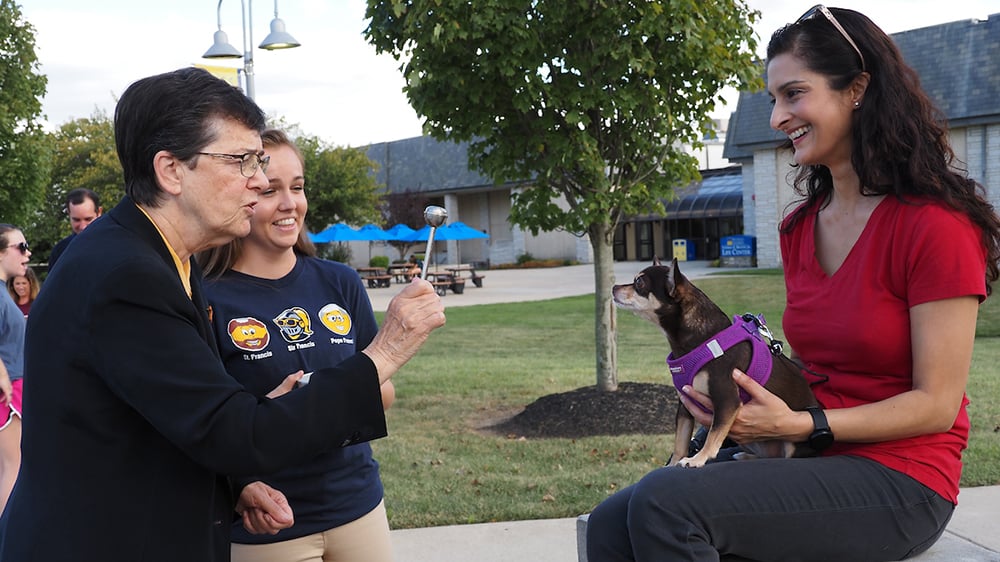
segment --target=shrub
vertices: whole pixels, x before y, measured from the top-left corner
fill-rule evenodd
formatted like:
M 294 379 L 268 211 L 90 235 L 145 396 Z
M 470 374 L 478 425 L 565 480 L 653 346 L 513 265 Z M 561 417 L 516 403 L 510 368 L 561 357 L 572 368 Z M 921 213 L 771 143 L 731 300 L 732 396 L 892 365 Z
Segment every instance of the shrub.
M 370 258 L 369 265 L 371 267 L 375 267 L 388 268 L 391 259 L 387 256 L 373 256 Z
M 317 252 L 320 257 L 330 260 L 340 262 L 345 264 L 349 264 L 352 256 L 350 248 L 347 244 L 339 243 L 317 244 Z
M 516 259 L 517 263 L 520 265 L 526 264 L 524 263 L 535 261 L 534 257 L 529 253 L 523 253 L 525 254 L 518 255 Z

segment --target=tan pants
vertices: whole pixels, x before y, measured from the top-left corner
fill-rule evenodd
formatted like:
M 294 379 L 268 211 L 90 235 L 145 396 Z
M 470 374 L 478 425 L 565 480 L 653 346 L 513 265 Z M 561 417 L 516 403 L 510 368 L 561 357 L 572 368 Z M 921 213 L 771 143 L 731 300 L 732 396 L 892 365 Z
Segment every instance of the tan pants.
M 270 544 L 252 545 L 233 543 L 231 547 L 232 562 L 392 562 L 392 554 L 388 522 L 383 499 L 371 512 L 352 522 L 323 532 L 303 537 Z

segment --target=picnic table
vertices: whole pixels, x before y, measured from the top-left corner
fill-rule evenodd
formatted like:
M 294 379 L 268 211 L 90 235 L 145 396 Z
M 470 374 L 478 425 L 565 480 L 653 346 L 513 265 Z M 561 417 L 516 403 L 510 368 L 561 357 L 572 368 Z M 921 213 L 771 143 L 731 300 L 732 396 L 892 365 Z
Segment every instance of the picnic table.
M 469 264 L 462 264 L 455 266 L 447 266 L 445 269 L 457 278 L 462 278 L 464 273 L 468 273 L 468 277 L 478 288 L 482 288 L 485 276 L 476 274 L 475 267 Z
M 389 275 L 384 268 L 376 267 L 358 267 L 356 269 L 363 280 L 367 282 L 369 288 L 385 287 L 389 287 L 392 279 L 392 275 Z
M 427 279 L 434 287 L 438 295 L 444 297 L 447 293 L 448 288 L 456 294 L 462 294 L 464 291 L 465 279 L 458 277 L 451 273 L 433 272 L 428 272 Z
M 393 264 L 388 267 L 387 273 L 393 277 L 397 283 L 407 283 L 411 281 L 415 275 L 419 275 L 419 269 L 416 263 L 404 263 L 400 264 Z

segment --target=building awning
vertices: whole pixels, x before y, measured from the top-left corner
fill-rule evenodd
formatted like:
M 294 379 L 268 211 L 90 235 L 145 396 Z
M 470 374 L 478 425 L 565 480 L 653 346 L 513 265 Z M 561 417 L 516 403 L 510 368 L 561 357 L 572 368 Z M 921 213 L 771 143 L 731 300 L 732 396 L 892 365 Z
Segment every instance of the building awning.
M 670 201 L 663 201 L 666 212 L 664 216 L 650 215 L 630 217 L 634 220 L 675 220 L 686 219 L 743 217 L 742 173 L 739 167 L 732 167 L 721 170 L 703 171 L 702 180 L 676 191 L 677 197 Z
M 732 194 L 718 193 L 705 194 L 701 193 L 696 193 L 673 201 L 666 205 L 665 219 L 678 219 L 735 217 L 742 216 L 743 199 L 741 193 Z

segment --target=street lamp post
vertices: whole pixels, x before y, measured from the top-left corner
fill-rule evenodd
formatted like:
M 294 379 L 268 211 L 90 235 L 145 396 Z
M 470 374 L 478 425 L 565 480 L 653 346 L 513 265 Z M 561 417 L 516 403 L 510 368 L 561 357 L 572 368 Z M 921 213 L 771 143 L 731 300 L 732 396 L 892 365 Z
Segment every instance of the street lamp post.
M 230 44 L 228 38 L 221 25 L 221 8 L 222 0 L 219 0 L 217 11 L 217 20 L 218 29 L 214 35 L 213 45 L 204 53 L 203 58 L 215 59 L 244 58 L 244 66 L 243 70 L 247 96 L 254 100 L 255 97 L 253 58 L 252 9 L 252 0 L 241 0 L 242 29 L 243 33 L 243 54 Z M 278 16 L 277 0 L 274 1 L 274 18 L 270 24 L 270 32 L 258 47 L 267 50 L 273 50 L 299 47 L 300 43 L 291 36 L 285 29 L 285 24 Z

